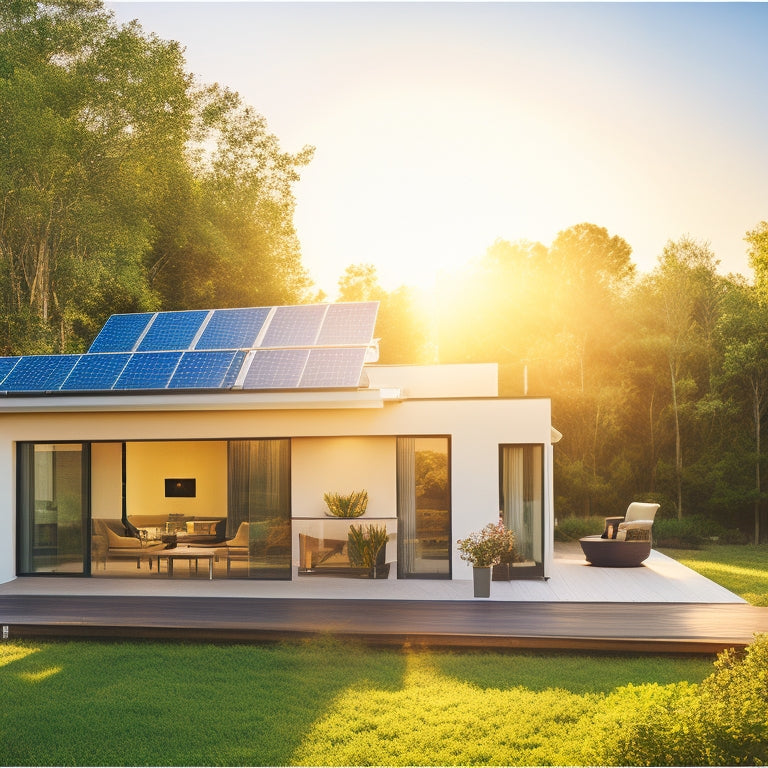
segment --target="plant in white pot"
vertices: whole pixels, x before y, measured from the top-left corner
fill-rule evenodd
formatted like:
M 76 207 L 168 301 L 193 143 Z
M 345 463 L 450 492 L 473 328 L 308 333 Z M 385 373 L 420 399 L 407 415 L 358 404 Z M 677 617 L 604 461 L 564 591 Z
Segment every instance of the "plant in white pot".
M 491 569 L 509 555 L 510 551 L 514 551 L 514 543 L 515 539 L 513 531 L 506 529 L 502 521 L 495 524 L 489 523 L 478 532 L 471 533 L 467 538 L 458 540 L 457 544 L 460 556 L 463 560 L 472 564 L 473 570 L 474 597 L 490 597 Z

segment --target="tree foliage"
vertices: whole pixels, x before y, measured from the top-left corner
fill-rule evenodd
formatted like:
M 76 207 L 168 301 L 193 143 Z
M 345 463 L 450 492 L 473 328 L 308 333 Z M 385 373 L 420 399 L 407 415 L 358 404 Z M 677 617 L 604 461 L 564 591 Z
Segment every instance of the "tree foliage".
M 86 344 L 110 313 L 151 309 L 272 303 L 300 300 L 308 285 L 292 223 L 294 204 L 291 189 L 299 168 L 311 158 L 310 148 L 295 155 L 283 153 L 261 117 L 242 104 L 237 95 L 216 87 L 199 87 L 187 72 L 180 45 L 144 33 L 136 23 L 118 26 L 99 0 L 13 0 L 0 6 L 0 346 L 6 353 L 78 350 Z

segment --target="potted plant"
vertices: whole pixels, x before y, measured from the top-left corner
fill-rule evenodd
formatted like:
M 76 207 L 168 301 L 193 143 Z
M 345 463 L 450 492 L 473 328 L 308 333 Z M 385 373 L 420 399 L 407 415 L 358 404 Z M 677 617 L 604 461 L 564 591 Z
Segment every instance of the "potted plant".
M 366 490 L 363 490 L 347 494 L 333 493 L 325 493 L 323 498 L 327 508 L 326 514 L 333 517 L 346 518 L 356 518 L 364 515 L 367 509 L 368 501 L 368 494 Z
M 471 533 L 467 538 L 458 540 L 457 544 L 460 556 L 463 560 L 472 564 L 473 570 L 474 597 L 490 597 L 491 568 L 496 565 L 514 549 L 514 533 L 506 528 L 501 520 L 497 524 L 489 523 L 478 532 Z
M 366 527 L 352 525 L 349 530 L 348 537 L 348 557 L 351 566 L 367 569 L 369 578 L 387 578 L 389 574 L 389 564 L 385 562 L 386 546 L 389 536 L 386 527 L 370 525 Z

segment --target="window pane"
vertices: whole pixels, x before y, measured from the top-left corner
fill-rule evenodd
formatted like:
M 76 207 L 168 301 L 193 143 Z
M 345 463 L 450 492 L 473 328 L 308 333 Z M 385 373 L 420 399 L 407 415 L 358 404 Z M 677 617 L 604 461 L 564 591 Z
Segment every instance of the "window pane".
M 228 534 L 242 540 L 242 548 L 229 548 L 229 575 L 263 579 L 291 579 L 290 446 L 290 441 L 286 439 L 269 440 L 231 441 L 229 449 L 229 497 Z
M 19 448 L 19 487 L 20 573 L 84 573 L 86 498 L 84 491 L 84 447 L 80 444 L 21 444 Z
M 450 523 L 450 496 L 449 443 L 448 438 L 398 438 L 398 483 L 399 548 L 398 559 L 399 577 L 413 576 L 450 577 L 451 534 Z
M 523 565 L 534 567 L 542 567 L 543 559 L 543 445 L 502 445 L 501 450 L 501 466 L 500 489 L 502 518 L 505 526 L 515 531 L 517 553 L 523 560 Z

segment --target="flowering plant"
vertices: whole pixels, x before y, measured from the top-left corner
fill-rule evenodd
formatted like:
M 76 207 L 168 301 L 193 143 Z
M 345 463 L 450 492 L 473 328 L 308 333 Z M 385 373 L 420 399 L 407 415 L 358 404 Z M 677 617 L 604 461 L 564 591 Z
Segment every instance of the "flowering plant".
M 481 531 L 470 534 L 467 538 L 456 541 L 461 558 L 476 567 L 490 567 L 501 562 L 510 562 L 515 560 L 514 551 L 515 536 L 513 531 L 506 528 L 501 520 L 497 524 L 489 523 Z

